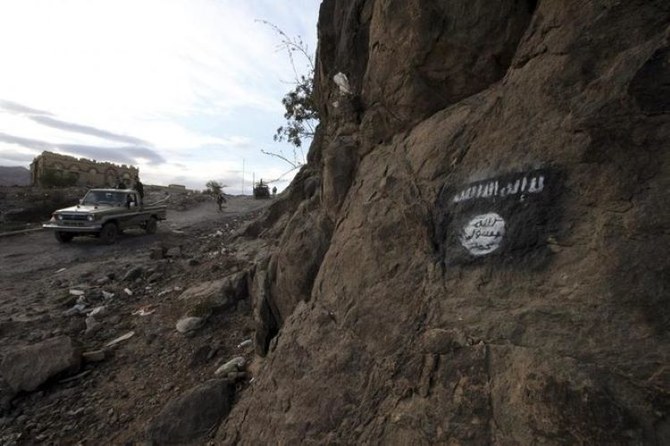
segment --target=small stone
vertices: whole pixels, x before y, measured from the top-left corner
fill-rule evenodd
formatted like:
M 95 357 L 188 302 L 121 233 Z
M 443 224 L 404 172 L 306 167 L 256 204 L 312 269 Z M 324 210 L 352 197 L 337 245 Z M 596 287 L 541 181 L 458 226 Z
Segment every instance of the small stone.
M 171 247 L 173 248 L 169 248 L 165 254 L 166 257 L 180 257 L 182 253 L 180 247 Z
M 102 326 L 94 317 L 90 316 L 85 319 L 86 325 L 86 329 L 85 334 L 89 335 L 93 334 L 98 331 L 102 328 Z
M 225 376 L 232 372 L 237 372 L 243 370 L 246 363 L 246 361 L 244 357 L 239 356 L 232 359 L 224 364 L 215 371 L 215 376 Z
M 143 268 L 138 266 L 129 270 L 124 276 L 121 281 L 132 281 L 142 276 L 143 272 L 144 272 Z
M 82 332 L 86 330 L 85 320 L 82 318 L 76 317 L 78 318 L 71 318 L 67 324 L 65 332 L 70 335 L 75 336 Z
M 159 272 L 155 272 L 149 276 L 148 281 L 150 283 L 154 283 L 160 281 L 162 278 L 162 274 Z
M 76 289 L 70 289 L 69 292 L 71 295 L 76 296 L 82 296 L 86 293 L 82 290 Z
M 91 362 L 89 363 L 99 362 L 103 361 L 105 359 L 106 355 L 104 350 L 97 350 L 93 351 L 89 351 L 82 353 L 82 357 L 85 362 Z
M 109 342 L 104 346 L 106 347 L 110 347 L 128 339 L 129 339 L 134 336 L 135 332 L 131 331 Z
M 92 317 L 99 316 L 103 316 L 106 312 L 106 307 L 104 306 L 100 306 L 96 307 L 89 312 L 89 316 Z
M 181 319 L 177 322 L 176 327 L 177 331 L 181 333 L 186 333 L 194 331 L 198 329 L 203 326 L 205 322 L 205 318 L 197 317 L 186 317 Z
M 238 344 L 237 348 L 245 348 L 249 347 L 253 345 L 253 341 L 250 339 L 248 339 L 243 341 L 239 344 Z
M 104 299 L 110 299 L 114 297 L 114 293 L 113 293 L 103 290 L 102 293 Z
M 164 248 L 160 247 L 155 247 L 150 250 L 150 258 L 154 260 L 164 259 L 165 252 Z
M 86 307 L 86 305 L 84 304 L 75 304 L 73 307 L 63 312 L 64 317 L 65 316 L 70 316 L 81 313 Z
M 214 347 L 216 348 L 211 348 L 207 355 L 207 360 L 211 360 L 216 354 L 218 351 L 218 347 Z

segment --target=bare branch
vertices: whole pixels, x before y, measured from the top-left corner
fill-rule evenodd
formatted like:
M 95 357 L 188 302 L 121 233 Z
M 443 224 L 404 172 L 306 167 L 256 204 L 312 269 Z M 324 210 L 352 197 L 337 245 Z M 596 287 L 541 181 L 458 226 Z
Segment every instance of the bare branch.
M 281 154 L 271 152 L 261 149 L 261 153 L 278 158 L 286 162 L 293 167 L 293 169 L 299 168 L 302 164 L 302 163 L 294 161 L 289 160 L 289 159 Z M 295 151 L 294 154 L 295 156 Z
M 277 46 L 277 50 L 282 50 L 286 51 L 294 73 L 295 78 L 295 82 L 299 82 L 300 77 L 297 69 L 293 53 L 297 52 L 302 55 L 309 65 L 310 72 L 314 73 L 314 56 L 309 51 L 309 49 L 300 36 L 293 38 L 289 36 L 280 28 L 276 25 L 264 19 L 256 19 L 256 21 L 269 27 L 275 31 L 281 38 L 280 44 Z

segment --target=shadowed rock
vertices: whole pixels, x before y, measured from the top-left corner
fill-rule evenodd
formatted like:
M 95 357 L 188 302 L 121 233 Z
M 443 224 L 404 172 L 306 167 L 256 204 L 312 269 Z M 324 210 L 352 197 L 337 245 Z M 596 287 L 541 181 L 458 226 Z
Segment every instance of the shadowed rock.
M 8 352 L 0 365 L 0 373 L 14 391 L 33 391 L 50 378 L 64 372 L 74 373 L 79 369 L 81 362 L 81 352 L 73 344 L 72 340 L 66 336 L 60 336 L 35 344 L 24 347 Z
M 205 437 L 214 430 L 230 411 L 233 392 L 228 382 L 224 380 L 210 380 L 186 392 L 177 398 L 169 402 L 153 420 L 147 426 L 146 433 L 149 440 L 161 445 L 176 444 L 189 444 Z

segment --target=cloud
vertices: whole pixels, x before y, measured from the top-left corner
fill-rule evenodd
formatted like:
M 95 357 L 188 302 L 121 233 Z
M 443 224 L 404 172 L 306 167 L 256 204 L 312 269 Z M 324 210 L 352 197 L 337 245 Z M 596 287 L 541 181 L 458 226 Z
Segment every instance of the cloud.
M 36 109 L 14 102 L 0 99 L 0 109 L 13 113 L 18 114 L 38 115 L 47 116 L 53 116 L 50 112 L 45 111 Z
M 113 141 L 117 141 L 134 145 L 151 145 L 151 144 L 141 139 L 130 136 L 121 135 L 104 130 L 89 126 L 74 123 L 66 122 L 46 116 L 32 116 L 29 118 L 40 124 L 51 127 L 67 131 L 89 135 Z
M 151 148 L 138 146 L 110 147 L 76 144 L 60 144 L 16 136 L 0 132 L 0 142 L 18 145 L 23 147 L 41 151 L 61 151 L 74 156 L 81 156 L 93 159 L 114 162 L 124 164 L 137 164 L 137 159 L 142 159 L 149 164 L 161 164 L 166 162 L 162 155 Z
M 40 151 L 49 150 L 54 148 L 54 145 L 46 142 L 27 138 L 25 138 L 7 134 L 0 132 L 0 142 L 6 142 L 4 143 L 14 144 L 28 148 L 34 149 Z
M 70 153 L 76 155 L 82 155 L 88 158 L 113 162 L 124 164 L 137 164 L 137 159 L 142 158 L 149 164 L 162 164 L 166 161 L 157 151 L 144 147 L 106 147 L 72 144 L 57 144 L 53 146 L 61 151 Z
M 34 108 L 14 102 L 0 99 L 0 109 L 14 114 L 25 115 L 32 121 L 45 126 L 61 130 L 93 136 L 104 139 L 139 146 L 151 146 L 151 143 L 136 137 L 114 133 L 109 131 L 86 125 L 79 124 L 56 119 L 52 113 Z

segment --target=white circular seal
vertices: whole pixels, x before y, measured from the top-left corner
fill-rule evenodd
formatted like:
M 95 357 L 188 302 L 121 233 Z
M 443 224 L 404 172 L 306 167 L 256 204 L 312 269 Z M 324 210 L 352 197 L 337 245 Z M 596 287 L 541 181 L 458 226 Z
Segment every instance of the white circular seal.
M 505 234 L 505 221 L 501 216 L 495 213 L 488 213 L 475 216 L 463 227 L 460 236 L 460 241 L 463 247 L 467 249 L 469 253 L 475 256 L 481 256 L 493 252 L 499 248 Z

